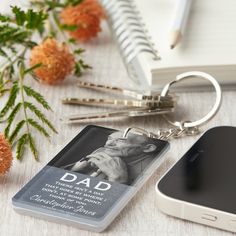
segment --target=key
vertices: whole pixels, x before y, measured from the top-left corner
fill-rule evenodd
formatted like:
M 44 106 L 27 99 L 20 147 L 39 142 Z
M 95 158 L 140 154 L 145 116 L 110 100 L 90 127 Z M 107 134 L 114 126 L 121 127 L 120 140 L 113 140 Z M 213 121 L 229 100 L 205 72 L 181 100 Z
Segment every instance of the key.
M 122 100 L 116 99 L 90 98 L 67 98 L 62 100 L 62 103 L 65 104 L 87 105 L 92 106 L 105 106 L 105 105 L 118 107 L 116 106 L 129 107 L 134 107 L 153 108 L 159 108 L 163 107 L 167 108 L 167 107 L 171 108 L 174 107 L 175 103 L 171 97 L 169 100 L 165 99 L 162 99 L 159 95 L 159 100 Z
M 110 92 L 114 94 L 118 94 L 134 98 L 140 100 L 159 100 L 160 98 L 160 94 L 158 94 L 150 95 L 144 92 L 145 93 L 140 93 L 136 91 L 132 90 L 124 89 L 116 87 L 98 84 L 82 81 L 78 81 L 77 85 L 82 88 L 94 89 L 94 90 Z M 168 100 L 171 98 L 176 99 L 176 96 L 172 95 L 167 95 L 166 97 L 162 97 L 163 100 Z
M 173 112 L 175 110 L 172 108 L 165 108 L 159 109 L 161 108 L 149 109 L 145 109 L 139 108 L 141 109 L 131 110 L 126 110 L 107 112 L 94 113 L 79 115 L 75 115 L 67 117 L 66 117 L 62 120 L 66 123 L 70 123 L 70 124 L 82 122 L 87 122 L 91 120 L 97 119 L 125 117 L 132 117 L 143 116 L 154 115 L 165 114 Z

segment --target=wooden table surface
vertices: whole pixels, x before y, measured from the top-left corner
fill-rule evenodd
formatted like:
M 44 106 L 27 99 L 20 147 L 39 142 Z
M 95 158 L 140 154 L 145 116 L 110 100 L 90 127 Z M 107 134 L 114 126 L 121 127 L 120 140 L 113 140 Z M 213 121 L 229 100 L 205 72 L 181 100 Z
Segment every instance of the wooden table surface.
M 38 147 L 40 147 L 40 161 L 36 162 L 27 150 L 22 161 L 15 160 L 9 173 L 5 176 L 0 178 L 0 236 L 35 236 L 58 235 L 62 236 L 77 235 L 90 236 L 99 235 L 128 236 L 181 235 L 228 236 L 233 235 L 232 233 L 171 217 L 166 215 L 158 210 L 156 202 L 156 194 L 154 188 L 155 184 L 168 168 L 178 160 L 199 137 L 199 135 L 194 137 L 187 137 L 171 141 L 171 147 L 165 156 L 165 161 L 161 166 L 137 194 L 108 228 L 105 232 L 99 234 L 63 225 L 50 222 L 27 216 L 20 215 L 14 212 L 12 205 L 11 200 L 15 193 L 19 190 L 50 160 L 77 134 L 84 128 L 86 124 L 72 125 L 63 124 L 59 119 L 66 114 L 71 114 L 106 110 L 102 109 L 81 107 L 67 106 L 61 104 L 60 99 L 69 96 L 101 96 L 105 94 L 95 93 L 85 89 L 80 89 L 75 86 L 76 82 L 76 78 L 69 78 L 65 83 L 55 86 L 48 86 L 37 83 L 28 79 L 27 83 L 40 91 L 47 99 L 55 112 L 48 114 L 49 118 L 55 125 L 59 133 L 58 135 L 52 134 L 51 142 L 41 139 L 36 132 L 34 134 Z M 129 79 L 117 49 L 111 37 L 107 26 L 104 23 L 104 29 L 97 39 L 84 46 L 87 50 L 85 57 L 87 62 L 93 66 L 93 70 L 82 77 L 85 80 L 104 84 L 121 85 L 132 87 L 133 85 Z M 180 99 L 181 107 L 177 107 L 179 112 L 186 120 L 199 118 L 207 112 L 213 104 L 215 96 L 214 92 L 204 91 L 206 92 L 180 93 Z M 169 126 L 159 117 L 153 116 L 151 117 L 106 120 L 92 123 L 98 125 L 120 129 L 124 129 L 129 126 L 137 126 L 155 132 L 160 128 L 165 128 Z M 236 114 L 235 110 L 236 98 L 236 91 L 232 90 L 223 92 L 223 102 L 220 110 L 213 120 L 202 127 L 203 132 L 211 127 L 223 125 L 230 125 L 234 126 L 236 123 Z M 0 131 L 3 130 L 4 125 L 0 123 Z

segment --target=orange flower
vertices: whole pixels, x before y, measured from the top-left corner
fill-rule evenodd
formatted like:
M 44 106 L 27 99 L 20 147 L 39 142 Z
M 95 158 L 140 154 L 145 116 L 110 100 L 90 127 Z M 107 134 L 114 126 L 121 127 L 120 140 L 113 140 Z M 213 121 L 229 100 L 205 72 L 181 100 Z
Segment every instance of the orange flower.
M 13 157 L 12 158 L 12 153 L 11 148 L 9 144 L 5 138 L 1 133 L 0 136 L 0 175 L 2 175 L 6 174 L 9 170 L 11 166 Z
M 103 8 L 99 3 L 97 0 L 85 0 L 80 4 L 77 6 L 80 8 L 80 12 L 82 13 L 86 13 L 92 15 L 93 15 L 101 19 L 105 19 L 106 17 L 106 16 L 105 12 Z
M 37 77 L 42 81 L 48 84 L 54 84 L 59 82 L 65 79 L 67 75 L 68 75 L 73 71 L 75 64 L 75 60 L 73 55 L 69 51 L 68 47 L 64 44 L 58 44 L 56 40 L 52 38 L 48 38 L 39 45 L 36 46 L 32 49 L 30 59 L 30 65 L 33 66 L 37 64 L 42 64 L 42 66 L 35 69 L 34 72 Z
M 101 19 L 105 19 L 105 13 L 103 9 L 99 3 L 95 0 L 84 0 L 82 3 L 76 6 L 70 6 L 65 8 L 61 13 L 61 20 L 63 24 L 70 25 L 74 25 L 78 26 L 78 29 L 74 31 L 70 31 L 69 34 L 75 39 L 79 41 L 87 41 L 93 37 L 96 37 L 97 35 L 101 30 L 100 23 Z

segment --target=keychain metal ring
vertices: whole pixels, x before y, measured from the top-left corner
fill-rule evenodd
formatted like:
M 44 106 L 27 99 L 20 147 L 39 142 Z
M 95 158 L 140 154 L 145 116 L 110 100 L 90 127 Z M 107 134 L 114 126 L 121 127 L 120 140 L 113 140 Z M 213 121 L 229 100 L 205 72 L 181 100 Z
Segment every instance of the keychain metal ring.
M 178 127 L 182 127 L 187 128 L 196 127 L 201 125 L 213 118 L 214 116 L 217 112 L 221 104 L 222 96 L 222 92 L 219 84 L 215 78 L 208 74 L 204 72 L 197 71 L 193 71 L 189 72 L 183 73 L 177 76 L 175 80 L 165 85 L 160 95 L 164 97 L 168 95 L 170 87 L 174 84 L 187 79 L 199 77 L 206 80 L 211 82 L 215 90 L 216 94 L 216 99 L 215 103 L 213 107 L 209 112 L 209 113 L 202 118 L 196 121 L 192 122 L 187 122 L 189 121 L 184 122 L 174 121 L 174 122 L 168 119 L 166 115 L 164 115 L 165 119 L 171 124 Z

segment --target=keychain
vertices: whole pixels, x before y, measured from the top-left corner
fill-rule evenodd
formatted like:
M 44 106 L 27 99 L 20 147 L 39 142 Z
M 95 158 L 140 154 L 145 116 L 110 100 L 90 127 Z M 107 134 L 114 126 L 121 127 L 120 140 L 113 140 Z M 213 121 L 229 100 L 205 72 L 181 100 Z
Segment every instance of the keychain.
M 132 117 L 154 115 L 162 115 L 168 123 L 175 127 L 167 131 L 159 131 L 158 134 L 152 135 L 159 138 L 166 139 L 172 137 L 178 137 L 184 135 L 182 134 L 191 135 L 197 133 L 198 127 L 213 118 L 217 112 L 221 104 L 222 93 L 220 86 L 214 77 L 206 73 L 197 71 L 183 73 L 177 76 L 175 80 L 165 85 L 160 94 L 149 95 L 136 92 L 136 91 L 127 90 L 115 87 L 100 85 L 84 82 L 79 82 L 79 87 L 87 88 L 115 93 L 130 97 L 136 100 L 124 99 L 123 100 L 113 99 L 81 98 L 83 99 L 75 98 L 68 98 L 61 100 L 65 104 L 75 104 L 79 105 L 100 106 L 108 105 L 116 107 L 125 107 L 125 109 L 120 109 L 117 111 L 106 112 L 75 115 L 71 115 L 63 120 L 67 123 L 71 123 L 88 122 L 92 120 L 115 117 Z M 193 122 L 189 122 L 185 121 L 177 122 L 170 121 L 166 114 L 174 112 L 174 108 L 177 101 L 177 96 L 173 94 L 169 94 L 169 90 L 171 86 L 184 80 L 191 79 L 195 77 L 210 81 L 216 92 L 216 100 L 215 104 L 209 113 L 200 120 Z
M 171 121 L 165 113 L 165 119 L 174 127 L 165 131 L 159 131 L 155 134 L 142 129 L 134 127 L 130 127 L 123 131 L 92 125 L 87 126 L 68 144 L 23 188 L 14 196 L 13 203 L 15 210 L 23 213 L 38 216 L 58 222 L 72 225 L 99 232 L 103 231 L 119 213 L 160 165 L 165 159 L 165 153 L 168 149 L 170 144 L 167 140 L 187 135 L 193 135 L 198 133 L 198 127 L 208 121 L 215 115 L 219 108 L 221 101 L 221 90 L 219 85 L 213 77 L 207 74 L 200 72 L 190 72 L 179 75 L 175 80 L 164 87 L 161 93 L 152 97 L 144 98 L 150 102 L 154 99 L 155 107 L 142 107 L 145 114 L 147 110 L 159 110 L 161 112 L 168 107 L 159 102 L 174 102 L 174 96 L 168 94 L 171 85 L 194 76 L 209 80 L 214 86 L 216 93 L 216 100 L 215 104 L 208 114 L 201 119 L 194 122 L 184 121 Z M 141 108 L 131 107 L 133 111 Z M 133 98 L 139 100 L 140 97 Z

